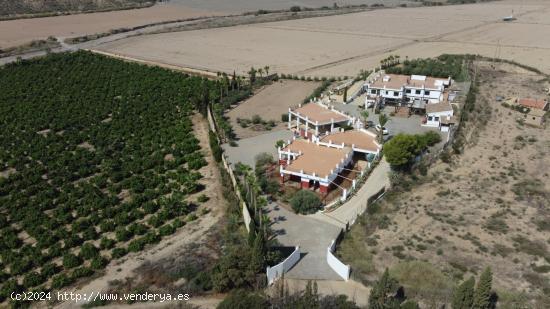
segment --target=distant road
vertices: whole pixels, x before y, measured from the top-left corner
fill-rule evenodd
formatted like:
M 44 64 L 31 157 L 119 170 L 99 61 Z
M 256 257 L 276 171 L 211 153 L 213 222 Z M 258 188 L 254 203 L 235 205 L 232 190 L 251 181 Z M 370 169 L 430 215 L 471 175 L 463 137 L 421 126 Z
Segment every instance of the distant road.
M 56 37 L 62 46 L 50 50 L 54 53 L 75 51 L 83 49 L 93 49 L 102 44 L 115 41 L 137 35 L 161 30 L 170 27 L 174 27 L 184 25 L 193 22 L 197 22 L 195 21 L 191 21 L 175 22 L 152 26 L 137 30 L 114 34 L 97 39 L 75 44 L 68 44 L 64 43 L 65 37 Z M 15 62 L 18 58 L 25 59 L 29 59 L 46 55 L 47 51 L 34 51 L 18 55 L 0 58 L 0 66 L 8 63 Z M 205 20 L 210 18 L 211 17 L 205 18 Z

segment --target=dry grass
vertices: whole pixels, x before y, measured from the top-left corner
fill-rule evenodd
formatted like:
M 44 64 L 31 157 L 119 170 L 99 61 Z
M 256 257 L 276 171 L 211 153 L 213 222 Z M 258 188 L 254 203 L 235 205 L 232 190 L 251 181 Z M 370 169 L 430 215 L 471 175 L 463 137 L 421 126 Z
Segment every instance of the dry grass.
M 477 53 L 492 57 L 497 56 L 530 65 L 550 73 L 550 60 L 545 56 L 550 50 L 548 42 L 540 38 L 550 35 L 550 26 L 544 19 L 550 9 L 550 3 L 538 0 L 525 1 L 520 12 L 518 8 L 522 0 L 506 0 L 472 5 L 386 9 L 341 15 L 213 29 L 160 34 L 128 39 L 109 44 L 101 49 L 134 57 L 208 70 L 231 72 L 235 69 L 239 72 L 245 72 L 252 66 L 270 65 L 274 72 L 314 76 L 355 76 L 360 69 L 369 69 L 379 64 L 380 60 L 391 54 L 399 54 L 402 59 L 437 56 L 443 53 Z M 512 23 L 501 23 L 501 18 L 510 14 L 514 9 L 519 20 Z
M 244 128 L 238 123 L 237 119 L 244 119 L 251 120 L 254 116 L 258 115 L 265 121 L 274 121 L 276 125 L 272 130 L 280 130 L 286 128 L 286 123 L 281 122 L 281 115 L 288 112 L 288 107 L 295 107 L 299 104 L 319 86 L 320 82 L 310 82 L 291 80 L 281 80 L 263 88 L 256 94 L 249 99 L 241 103 L 226 114 L 231 119 L 231 123 L 238 138 L 246 138 L 266 133 L 263 126 L 259 129 L 255 128 L 252 123 L 249 127 Z
M 165 21 L 200 17 L 220 14 L 215 12 L 188 8 L 183 6 L 157 5 L 149 8 L 106 12 L 38 18 L 0 21 L 0 48 L 5 48 L 25 44 L 33 40 L 40 40 L 52 36 L 63 38 L 80 36 L 91 34 L 106 32 L 115 29 L 127 27 L 131 27 Z
M 493 70 L 491 63 L 481 62 L 477 64 L 479 76 L 479 92 L 473 113 L 466 125 L 466 142 L 463 154 L 453 157 L 451 164 L 439 162 L 432 167 L 426 177 L 420 179 L 421 183 L 410 190 L 383 202 L 381 208 L 388 212 L 389 224 L 385 229 L 367 230 L 363 224 L 353 228 L 349 244 L 343 243 L 342 247 L 349 245 L 355 246 L 356 238 L 377 239 L 366 247 L 357 246 L 359 251 L 377 254 L 366 254 L 365 260 L 372 259 L 372 267 L 379 273 L 386 267 L 391 267 L 409 259 L 428 261 L 456 283 L 472 275 L 478 275 L 484 267 L 491 266 L 494 273 L 494 287 L 512 300 L 526 294 L 529 301 L 541 303 L 550 299 L 550 254 L 547 222 L 550 218 L 548 203 L 550 196 L 550 184 L 547 180 L 550 172 L 550 136 L 548 129 L 539 129 L 521 125 L 516 122 L 519 113 L 506 108 L 495 101 L 495 96 L 527 95 L 544 96 L 540 82 L 542 77 L 507 64 L 496 64 Z M 445 295 L 431 295 L 428 300 L 445 303 Z M 362 270 L 362 260 L 356 268 L 352 260 L 352 268 Z

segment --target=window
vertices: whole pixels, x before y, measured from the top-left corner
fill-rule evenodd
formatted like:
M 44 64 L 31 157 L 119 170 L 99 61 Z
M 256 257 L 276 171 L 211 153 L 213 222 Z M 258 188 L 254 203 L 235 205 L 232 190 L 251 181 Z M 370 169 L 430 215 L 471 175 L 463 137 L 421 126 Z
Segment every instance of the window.
M 439 120 L 440 117 L 434 117 L 435 122 L 436 121 L 440 121 Z
M 393 94 L 393 96 L 397 96 L 400 94 L 398 92 L 394 91 Z
M 410 89 L 406 89 L 406 93 L 409 94 L 411 93 L 411 90 Z
M 416 94 L 419 95 L 421 94 L 421 90 L 416 90 Z
M 376 90 L 374 89 L 372 89 L 371 92 L 371 94 L 376 94 Z
M 428 120 L 431 121 L 432 121 L 433 117 L 432 119 L 432 116 L 428 116 Z
M 430 95 L 430 91 L 425 91 L 425 95 Z

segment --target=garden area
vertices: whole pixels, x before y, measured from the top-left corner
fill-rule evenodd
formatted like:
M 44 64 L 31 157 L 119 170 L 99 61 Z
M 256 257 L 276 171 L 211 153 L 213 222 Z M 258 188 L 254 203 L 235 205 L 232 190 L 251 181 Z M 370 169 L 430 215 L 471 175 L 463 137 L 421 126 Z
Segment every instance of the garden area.
M 190 116 L 198 105 L 214 91 L 213 82 L 162 69 L 133 64 L 85 52 L 54 54 L 37 60 L 17 62 L 0 68 L 0 246 L 0 301 L 6 300 L 12 291 L 59 289 L 99 272 L 113 259 L 118 259 L 131 252 L 137 252 L 171 234 L 199 215 L 194 209 L 209 198 L 198 193 L 204 188 L 198 170 L 207 164 L 194 133 Z

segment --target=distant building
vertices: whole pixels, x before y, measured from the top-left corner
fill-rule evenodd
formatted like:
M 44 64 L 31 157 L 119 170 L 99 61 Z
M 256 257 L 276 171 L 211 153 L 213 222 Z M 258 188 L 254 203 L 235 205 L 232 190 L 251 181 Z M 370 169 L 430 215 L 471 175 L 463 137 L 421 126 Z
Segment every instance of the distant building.
M 545 111 L 549 111 L 549 105 L 548 101 L 543 99 L 525 98 L 520 98 L 517 103 L 522 106 L 525 107 L 532 109 L 537 109 Z
M 532 108 L 525 116 L 525 123 L 531 125 L 539 127 L 543 127 L 545 118 L 544 117 L 546 111 L 545 111 L 541 109 Z
M 400 103 L 411 104 L 415 101 L 422 101 L 428 103 L 438 103 L 443 100 L 443 94 L 446 88 L 451 85 L 451 78 L 436 78 L 419 75 L 407 75 L 389 74 L 380 73 L 372 81 L 368 81 L 364 84 L 364 88 L 367 94 L 367 100 L 375 100 L 382 97 L 388 103 Z

